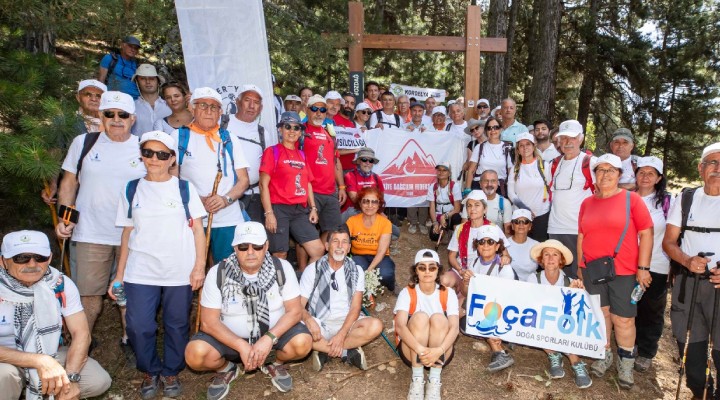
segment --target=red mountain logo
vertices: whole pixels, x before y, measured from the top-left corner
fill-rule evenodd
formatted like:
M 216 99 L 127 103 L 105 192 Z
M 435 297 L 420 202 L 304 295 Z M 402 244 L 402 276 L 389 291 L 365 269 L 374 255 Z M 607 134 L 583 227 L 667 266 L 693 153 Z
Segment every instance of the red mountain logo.
M 380 174 L 383 181 L 386 194 L 394 195 L 404 197 L 413 197 L 424 196 L 427 192 L 427 188 L 435 181 L 436 177 L 435 167 L 436 163 L 432 155 L 428 155 L 413 138 L 407 141 L 399 153 L 385 168 Z

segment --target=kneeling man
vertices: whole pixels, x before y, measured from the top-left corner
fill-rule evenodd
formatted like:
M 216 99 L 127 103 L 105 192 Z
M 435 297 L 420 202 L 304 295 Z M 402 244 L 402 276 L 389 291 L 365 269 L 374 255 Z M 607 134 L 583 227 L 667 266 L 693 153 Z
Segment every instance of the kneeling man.
M 300 322 L 302 314 L 299 286 L 292 266 L 286 261 L 273 257 L 268 251 L 268 242 L 264 226 L 257 222 L 243 222 L 236 227 L 232 245 L 235 251 L 229 257 L 210 269 L 206 278 L 201 301 L 201 331 L 192 338 L 185 351 L 186 363 L 190 368 L 200 371 L 214 370 L 218 371 L 207 392 L 207 400 L 223 399 L 229 392 L 229 383 L 244 371 L 259 369 L 270 376 L 274 386 L 283 393 L 292 389 L 292 379 L 287 370 L 286 362 L 304 358 L 310 353 L 312 339 L 306 327 Z M 272 350 L 276 361 L 269 356 Z
M 368 369 L 364 353 L 361 347 L 379 336 L 383 328 L 382 322 L 377 318 L 369 317 L 359 317 L 365 285 L 365 276 L 363 270 L 347 257 L 351 246 L 349 232 L 345 224 L 329 231 L 326 247 L 328 253 L 306 268 L 301 278 L 300 284 L 301 300 L 304 310 L 303 320 L 313 336 L 313 369 L 319 372 L 330 357 L 339 357 L 344 361 L 363 370 Z
M 51 251 L 47 236 L 43 232 L 25 230 L 7 234 L 2 241 L 2 260 L 5 268 L 0 268 L 0 389 L 3 393 L 0 397 L 10 399 L 19 399 L 25 385 L 25 398 L 29 400 L 42 399 L 46 396 L 54 395 L 56 400 L 76 399 L 99 396 L 111 386 L 111 377 L 95 360 L 88 358 L 88 348 L 91 340 L 86 317 L 81 304 L 78 290 L 74 283 L 55 268 L 50 267 Z M 60 345 L 63 319 L 73 341 L 68 347 Z

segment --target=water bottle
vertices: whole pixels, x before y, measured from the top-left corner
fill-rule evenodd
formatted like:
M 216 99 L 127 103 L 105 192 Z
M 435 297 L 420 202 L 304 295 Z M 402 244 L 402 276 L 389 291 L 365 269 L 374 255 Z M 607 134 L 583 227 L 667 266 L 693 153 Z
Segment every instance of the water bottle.
M 643 295 L 645 290 L 643 288 L 638 282 L 631 293 L 631 304 L 635 305 L 639 302 Z
M 122 307 L 126 306 L 127 299 L 126 296 L 123 285 L 119 282 L 115 282 L 113 285 L 112 290 L 113 295 L 116 297 L 116 301 L 117 305 Z

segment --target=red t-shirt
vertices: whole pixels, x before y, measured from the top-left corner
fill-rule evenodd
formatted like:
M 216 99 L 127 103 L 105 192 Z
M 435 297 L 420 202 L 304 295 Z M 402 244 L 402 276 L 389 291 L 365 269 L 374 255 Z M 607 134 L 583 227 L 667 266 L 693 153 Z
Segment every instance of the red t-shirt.
M 286 148 L 281 144 L 269 147 L 264 150 L 259 171 L 266 173 L 270 176 L 269 188 L 271 203 L 276 204 L 286 204 L 293 205 L 298 204 L 307 205 L 308 195 L 308 182 L 312 181 L 312 172 L 306 164 L 305 158 L 299 150 Z M 276 162 L 273 148 L 277 146 L 278 159 Z
M 380 192 L 384 192 L 383 184 L 381 178 L 375 173 L 368 177 L 363 177 L 356 169 L 349 172 L 344 175 L 344 180 L 346 187 L 346 192 L 354 192 L 358 193 L 362 189 L 368 187 L 377 187 Z M 342 208 L 343 212 L 354 205 L 349 196 Z
M 584 259 L 589 262 L 606 256 L 612 256 L 626 222 L 626 191 L 621 189 L 621 192 L 609 198 L 600 199 L 595 196 L 588 197 L 582 202 L 579 213 L 579 233 L 583 234 L 582 250 Z M 627 232 L 615 261 L 617 275 L 633 275 L 637 272 L 639 248 L 638 243 L 638 232 L 653 227 L 653 222 L 649 212 L 642 198 L 634 192 L 630 192 L 630 221 Z M 578 260 L 580 267 L 586 266 L 584 260 Z
M 304 152 L 313 177 L 311 180 L 313 193 L 326 195 L 330 195 L 336 192 L 335 173 L 335 163 L 338 156 L 335 146 L 334 140 L 323 127 L 314 125 L 307 123 L 306 127 L 304 143 Z M 297 145 L 299 148 L 299 141 Z
M 355 156 L 355 153 L 340 155 L 339 157 L 343 170 L 350 170 L 355 168 L 354 160 Z M 335 126 L 350 128 L 355 128 L 355 123 L 350 120 L 342 115 L 338 113 L 333 119 Z

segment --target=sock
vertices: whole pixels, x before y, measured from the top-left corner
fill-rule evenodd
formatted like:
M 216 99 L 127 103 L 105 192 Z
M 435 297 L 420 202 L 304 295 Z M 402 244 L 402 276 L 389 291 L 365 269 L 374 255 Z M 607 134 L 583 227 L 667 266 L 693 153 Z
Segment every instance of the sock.
M 343 349 L 342 351 L 341 358 L 347 358 L 348 354 L 348 353 L 347 349 Z
M 226 367 L 221 368 L 218 372 L 229 372 L 234 365 L 233 363 L 228 361 L 225 366 Z
M 635 358 L 634 353 L 634 348 L 626 348 L 618 346 L 618 356 L 622 358 Z
M 420 366 L 416 367 L 412 367 L 412 377 L 413 379 L 417 378 L 424 379 L 424 368 L 423 366 Z
M 277 366 L 282 365 L 283 363 L 276 361 L 272 363 L 274 364 L 272 365 Z
M 431 367 L 430 369 L 429 376 L 429 380 L 435 382 L 440 382 L 441 376 L 442 368 Z

